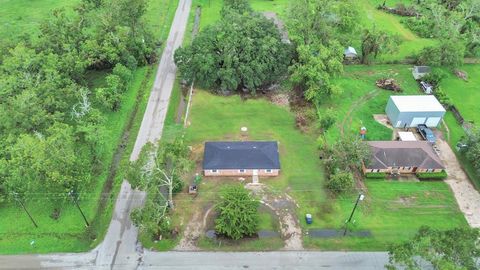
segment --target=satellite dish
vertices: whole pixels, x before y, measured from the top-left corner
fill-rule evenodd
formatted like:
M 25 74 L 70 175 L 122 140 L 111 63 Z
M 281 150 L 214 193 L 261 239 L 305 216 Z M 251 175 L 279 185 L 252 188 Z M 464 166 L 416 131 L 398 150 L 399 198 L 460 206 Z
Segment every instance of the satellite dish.
M 248 128 L 246 127 L 241 127 L 241 131 L 244 132 L 248 131 Z

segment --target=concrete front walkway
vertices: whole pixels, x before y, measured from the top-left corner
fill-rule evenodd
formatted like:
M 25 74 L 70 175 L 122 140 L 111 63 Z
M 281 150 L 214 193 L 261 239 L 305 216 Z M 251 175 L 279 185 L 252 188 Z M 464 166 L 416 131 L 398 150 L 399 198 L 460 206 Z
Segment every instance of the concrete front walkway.
M 438 139 L 436 144 L 439 150 L 439 155 L 446 167 L 446 170 L 448 174 L 448 179 L 444 181 L 449 185 L 454 194 L 460 209 L 464 214 L 467 221 L 470 226 L 476 228 L 480 228 L 480 194 L 470 182 L 466 174 L 459 163 L 453 151 L 447 142 L 442 139 Z

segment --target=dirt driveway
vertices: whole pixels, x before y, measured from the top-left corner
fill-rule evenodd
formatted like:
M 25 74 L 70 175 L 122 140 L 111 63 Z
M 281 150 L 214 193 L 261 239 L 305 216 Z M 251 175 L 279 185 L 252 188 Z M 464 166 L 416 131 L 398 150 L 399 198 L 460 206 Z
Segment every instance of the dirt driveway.
M 453 151 L 450 147 L 447 142 L 442 139 L 438 139 L 436 144 L 439 150 L 439 155 L 446 167 L 446 170 L 448 174 L 448 179 L 444 181 L 449 185 L 454 194 L 460 209 L 463 212 L 468 223 L 471 227 L 480 228 L 480 194 L 470 182 L 467 176 L 461 167 Z

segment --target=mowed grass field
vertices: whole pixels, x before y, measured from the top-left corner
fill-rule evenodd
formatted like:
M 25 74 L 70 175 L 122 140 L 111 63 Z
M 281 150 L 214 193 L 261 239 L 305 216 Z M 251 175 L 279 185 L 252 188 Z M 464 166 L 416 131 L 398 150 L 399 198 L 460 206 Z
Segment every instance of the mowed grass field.
M 54 205 L 45 199 L 45 194 L 38 194 L 25 205 L 40 227 L 36 229 L 18 204 L 12 203 L 0 206 L 0 254 L 38 253 L 59 252 L 76 252 L 88 250 L 101 242 L 106 229 L 110 221 L 113 207 L 120 184 L 123 179 L 124 170 L 140 125 L 146 105 L 149 92 L 153 83 L 155 72 L 155 66 L 141 67 L 134 71 L 132 80 L 122 99 L 120 111 L 114 112 L 105 112 L 106 120 L 105 128 L 106 132 L 103 144 L 102 173 L 94 179 L 91 192 L 83 195 L 80 201 L 81 207 L 93 227 L 93 233 L 87 233 L 81 215 L 72 203 L 67 201 L 62 207 L 62 211 L 58 221 L 50 218 Z M 139 99 L 139 108 L 132 127 L 126 149 L 121 158 L 120 166 L 113 184 L 113 191 L 105 208 L 98 212 L 98 205 L 100 196 L 107 177 L 114 153 L 122 139 L 124 129 L 136 105 L 136 97 L 141 90 L 144 94 Z M 174 15 L 178 1 L 174 0 L 149 0 L 147 13 L 145 19 L 157 39 L 163 40 L 167 37 L 170 25 Z M 29 1 L 0 1 L 7 3 L 9 13 L 27 14 L 28 8 L 16 8 L 18 3 L 27 2 L 33 2 L 33 7 L 43 2 L 45 9 L 34 11 L 38 13 L 38 22 L 50 14 L 50 9 L 60 7 L 71 8 L 75 5 L 75 1 L 61 1 L 57 2 L 45 0 Z M 18 20 L 18 29 L 31 26 L 32 33 L 28 31 L 22 32 L 18 31 L 9 33 L 15 36 L 23 34 L 34 34 L 38 23 L 32 23 L 27 20 Z M 88 74 L 91 87 L 102 85 L 106 72 L 92 72 Z M 5 6 L 0 5 L 0 12 L 6 12 Z M 31 240 L 35 241 L 35 246 L 30 245 Z M 0 20 L 5 19 L 1 15 Z M 0 27 L 1 31 L 5 30 Z
M 448 186 L 443 182 L 408 182 L 367 180 L 365 184 L 368 190 L 364 201 L 360 202 L 354 217 L 353 231 L 369 231 L 373 237 L 355 237 L 317 238 L 303 237 L 306 248 L 319 248 L 323 250 L 386 250 L 390 243 L 398 243 L 406 240 L 413 236 L 423 224 L 438 229 L 448 229 L 459 227 L 468 226 L 462 214 L 458 208 L 455 199 Z M 312 225 L 306 225 L 302 219 L 304 229 L 343 229 L 344 223 L 348 218 L 356 201 L 358 194 L 346 196 L 341 196 L 335 199 L 332 204 L 319 206 L 314 213 L 314 221 Z

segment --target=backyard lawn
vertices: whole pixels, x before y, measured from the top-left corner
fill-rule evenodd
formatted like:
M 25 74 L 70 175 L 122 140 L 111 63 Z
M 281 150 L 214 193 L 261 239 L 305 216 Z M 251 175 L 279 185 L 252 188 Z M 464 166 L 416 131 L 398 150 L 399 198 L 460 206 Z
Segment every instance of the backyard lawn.
M 318 105 L 318 114 L 322 117 L 322 112 L 331 107 L 336 112 L 337 118 L 335 125 L 327 131 L 326 137 L 329 144 L 334 143 L 341 134 L 359 134 L 360 128 L 364 125 L 367 129 L 367 140 L 390 140 L 392 137 L 392 130 L 382 125 L 373 119 L 373 114 L 385 114 L 385 109 L 389 96 L 396 94 L 400 95 L 405 94 L 420 94 L 419 88 L 415 80 L 413 79 L 409 65 L 377 65 L 373 66 L 355 65 L 345 66 L 344 74 L 333 82 L 340 87 L 343 92 L 341 95 L 329 99 Z M 394 78 L 403 90 L 402 94 L 378 88 L 375 84 L 376 80 L 383 78 Z

